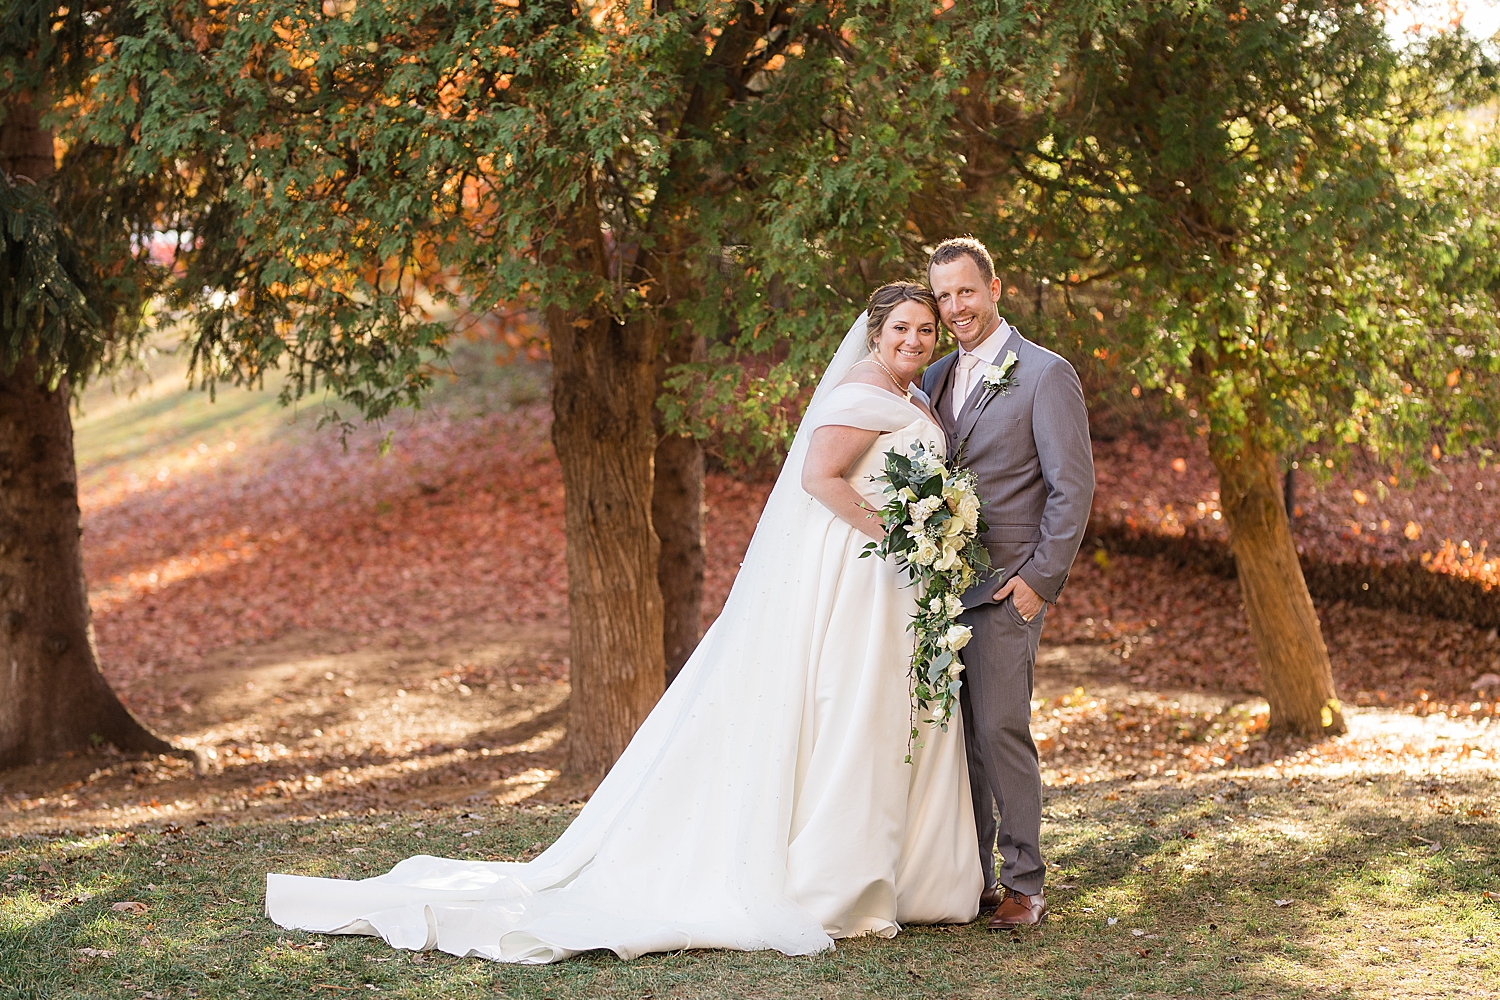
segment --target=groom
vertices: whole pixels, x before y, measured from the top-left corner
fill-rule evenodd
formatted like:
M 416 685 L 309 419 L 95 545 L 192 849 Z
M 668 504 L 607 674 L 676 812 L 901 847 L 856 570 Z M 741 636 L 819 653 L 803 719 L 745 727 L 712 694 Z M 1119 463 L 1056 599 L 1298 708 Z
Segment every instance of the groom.
M 998 575 L 979 582 L 962 597 L 967 611 L 958 619 L 974 631 L 962 654 L 965 670 L 961 699 L 972 795 L 985 880 L 980 910 L 996 910 L 988 925 L 994 931 L 1041 923 L 1048 911 L 1043 891 L 1045 866 L 1040 849 L 1041 787 L 1037 753 L 1029 729 L 1035 660 L 1047 604 L 1056 602 L 1081 542 L 1092 503 L 1094 476 L 1086 409 L 1079 379 L 1067 360 L 1025 339 L 998 315 L 1001 286 L 988 251 L 977 239 L 966 237 L 943 241 L 931 256 L 927 274 L 945 326 L 954 333 L 960 347 L 928 367 L 922 383 L 948 436 L 948 452 L 977 474 L 988 530 L 982 537 Z M 997 886 L 994 859 L 997 835 L 1002 864 Z

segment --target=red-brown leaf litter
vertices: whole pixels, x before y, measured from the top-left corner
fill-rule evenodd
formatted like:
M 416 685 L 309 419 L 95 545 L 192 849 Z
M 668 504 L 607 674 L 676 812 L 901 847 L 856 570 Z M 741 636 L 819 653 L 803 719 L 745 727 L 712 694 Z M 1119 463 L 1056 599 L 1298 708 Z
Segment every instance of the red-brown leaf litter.
M 563 493 L 545 402 L 534 400 L 471 415 L 434 410 L 340 437 L 305 426 L 238 440 L 181 434 L 132 458 L 82 469 L 86 564 L 102 669 L 124 700 L 158 731 L 213 753 L 207 772 L 176 761 L 84 760 L 11 773 L 0 788 L 0 809 L 19 817 L 6 825 L 105 824 L 265 807 L 319 812 L 440 801 L 519 801 L 545 788 L 561 766 L 566 737 L 567 615 Z M 1060 605 L 1049 612 L 1038 676 L 1036 731 L 1048 784 L 1195 772 L 1223 767 L 1355 761 L 1366 755 L 1485 755 L 1477 744 L 1366 734 L 1309 745 L 1266 740 L 1254 654 L 1235 582 L 1160 558 L 1113 553 L 1090 541 L 1082 551 Z M 1433 617 L 1323 602 L 1318 606 L 1343 698 L 1413 716 L 1495 714 L 1497 690 L 1473 686 L 1500 670 L 1500 646 L 1493 631 Z M 1500 518 L 1500 476 L 1474 462 L 1449 460 L 1438 478 L 1380 486 L 1373 468 L 1300 484 L 1297 544 L 1330 559 L 1417 559 L 1449 539 L 1479 554 Z M 1224 539 L 1214 477 L 1200 440 L 1169 428 L 1097 442 L 1098 488 L 1094 518 L 1151 533 Z M 706 616 L 721 609 L 770 487 L 769 477 L 711 473 L 708 484 Z
M 1084 547 L 1046 638 L 1055 642 L 1102 642 L 1131 663 L 1138 682 L 1149 687 L 1252 692 L 1259 689 L 1254 653 L 1235 581 L 1185 570 L 1160 559 L 1113 555 Z M 1480 580 L 1494 574 L 1500 562 L 1479 555 L 1500 530 L 1500 470 L 1477 460 L 1445 457 L 1436 475 L 1403 483 L 1368 462 L 1320 481 L 1305 472 L 1298 476 L 1294 536 L 1299 550 L 1337 563 L 1414 561 L 1461 546 Z M 1339 601 L 1318 603 L 1338 687 L 1345 698 L 1360 704 L 1404 704 L 1421 714 L 1437 707 L 1462 714 L 1494 714 L 1500 685 L 1473 687 L 1488 674 L 1500 673 L 1500 645 L 1495 630 L 1422 615 L 1355 606 Z M 1097 484 L 1095 518 L 1147 533 L 1227 540 L 1215 475 L 1201 439 L 1161 427 L 1151 440 L 1135 435 L 1096 444 Z
M 388 454 L 379 454 L 376 430 L 356 432 L 346 447 L 329 431 L 219 453 L 213 468 L 190 448 L 163 465 L 164 477 L 99 483 L 85 495 L 86 561 L 102 663 L 111 681 L 140 709 L 139 681 L 147 676 L 191 672 L 214 649 L 259 643 L 302 629 L 366 636 L 463 619 L 498 623 L 567 622 L 562 481 L 548 436 L 548 407 L 535 402 L 516 411 L 460 420 L 432 413 L 396 430 Z M 1102 554 L 1086 544 L 1061 602 L 1048 616 L 1046 642 L 1103 644 L 1128 664 L 1131 679 L 1142 687 L 1254 692 L 1259 687 L 1253 649 L 1234 580 L 1189 571 L 1157 558 Z M 1482 546 L 1487 525 L 1500 525 L 1500 476 L 1469 461 L 1444 465 L 1445 476 L 1385 489 L 1348 474 L 1319 483 L 1301 476 L 1296 536 L 1299 546 L 1346 558 L 1415 558 L 1447 538 Z M 1500 667 L 1500 646 L 1492 632 L 1452 621 L 1334 603 L 1319 607 L 1339 687 L 1347 698 L 1383 703 L 1468 705 L 1483 701 L 1470 685 Z M 1096 517 L 1117 513 L 1153 530 L 1227 538 L 1211 465 L 1200 441 L 1168 429 L 1155 442 L 1127 437 L 1097 444 Z M 709 551 L 705 611 L 711 617 L 722 606 L 770 486 L 764 477 L 746 482 L 711 473 L 707 485 Z M 1411 518 L 1423 525 L 1418 539 L 1402 533 Z M 1357 503 L 1354 483 L 1364 483 L 1367 502 Z

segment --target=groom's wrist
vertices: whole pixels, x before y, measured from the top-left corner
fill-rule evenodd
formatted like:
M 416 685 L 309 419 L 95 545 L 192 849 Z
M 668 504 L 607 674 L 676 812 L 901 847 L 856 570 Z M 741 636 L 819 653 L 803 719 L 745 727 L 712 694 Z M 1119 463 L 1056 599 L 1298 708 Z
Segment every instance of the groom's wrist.
M 1042 577 L 1037 573 L 1032 564 L 1028 562 L 1019 569 L 1015 574 L 1031 588 L 1043 602 L 1050 604 L 1055 602 L 1057 595 L 1049 580 Z

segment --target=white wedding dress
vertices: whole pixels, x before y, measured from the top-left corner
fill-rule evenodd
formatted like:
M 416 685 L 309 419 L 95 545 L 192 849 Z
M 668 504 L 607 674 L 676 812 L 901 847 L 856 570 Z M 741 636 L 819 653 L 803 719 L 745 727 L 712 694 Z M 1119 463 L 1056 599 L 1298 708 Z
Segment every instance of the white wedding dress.
M 941 449 L 944 436 L 921 409 L 891 393 L 861 383 L 836 384 L 865 351 L 862 315 L 824 377 L 762 516 L 723 612 L 580 814 L 556 842 L 530 863 L 495 863 L 417 856 L 401 862 L 385 875 L 359 881 L 268 875 L 266 914 L 283 927 L 320 932 L 377 935 L 395 947 L 523 963 L 546 963 L 590 949 L 610 949 L 622 958 L 690 948 L 772 949 L 795 956 L 829 949 L 836 938 L 865 934 L 893 937 L 903 923 L 967 922 L 975 917 L 982 884 L 960 719 L 945 732 L 925 724 L 913 764 L 905 763 L 910 722 L 908 671 L 915 594 L 895 565 L 874 556 L 859 558 L 868 538 L 830 513 L 800 488 L 801 466 L 813 428 L 838 423 L 882 432 L 847 479 L 878 508 L 884 499 L 870 477 L 882 469 L 886 450 L 906 451 L 915 440 Z

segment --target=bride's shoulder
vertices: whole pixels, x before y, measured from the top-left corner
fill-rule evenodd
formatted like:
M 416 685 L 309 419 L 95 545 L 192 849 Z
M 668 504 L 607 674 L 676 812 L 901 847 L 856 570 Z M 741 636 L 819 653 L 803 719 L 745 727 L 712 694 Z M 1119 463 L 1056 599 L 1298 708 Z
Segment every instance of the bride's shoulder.
M 859 364 L 850 370 L 838 384 L 834 387 L 834 391 L 844 390 L 852 386 L 864 386 L 870 388 L 880 389 L 882 385 L 880 380 L 887 377 L 871 365 Z
M 863 402 L 881 399 L 882 396 L 894 396 L 877 384 L 854 377 L 847 377 L 830 391 L 825 398 L 827 402 L 846 404 L 853 402 Z

